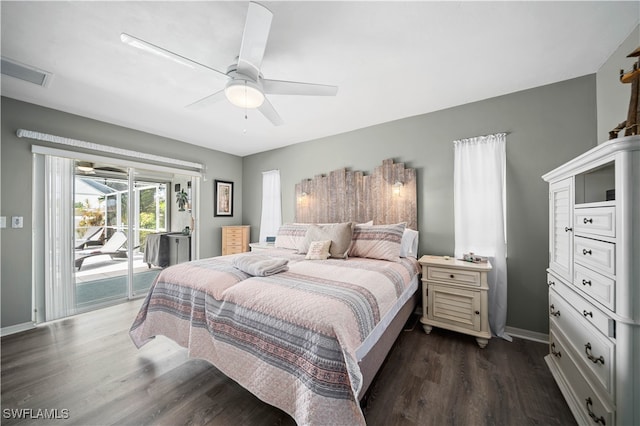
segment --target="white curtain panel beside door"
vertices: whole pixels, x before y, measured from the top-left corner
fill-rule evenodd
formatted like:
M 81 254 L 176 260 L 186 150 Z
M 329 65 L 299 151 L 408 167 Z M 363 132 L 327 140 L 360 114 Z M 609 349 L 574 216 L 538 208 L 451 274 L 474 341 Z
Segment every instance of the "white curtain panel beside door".
M 75 294 L 73 241 L 74 237 L 74 213 L 73 209 L 74 191 L 74 159 L 45 155 L 45 217 L 44 221 L 45 233 L 45 320 L 49 321 L 73 315 L 76 309 Z

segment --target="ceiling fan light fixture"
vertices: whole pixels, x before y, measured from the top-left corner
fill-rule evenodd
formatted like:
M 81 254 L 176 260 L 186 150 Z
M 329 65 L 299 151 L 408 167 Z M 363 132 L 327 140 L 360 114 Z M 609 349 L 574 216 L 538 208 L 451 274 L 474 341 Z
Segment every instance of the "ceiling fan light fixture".
M 263 93 L 258 84 L 248 80 L 230 80 L 225 87 L 225 95 L 229 101 L 229 102 L 238 107 L 252 109 L 260 107 L 263 103 L 265 98 Z
M 94 169 L 93 164 L 90 162 L 83 161 L 79 161 L 76 163 L 78 171 L 87 172 L 92 172 Z

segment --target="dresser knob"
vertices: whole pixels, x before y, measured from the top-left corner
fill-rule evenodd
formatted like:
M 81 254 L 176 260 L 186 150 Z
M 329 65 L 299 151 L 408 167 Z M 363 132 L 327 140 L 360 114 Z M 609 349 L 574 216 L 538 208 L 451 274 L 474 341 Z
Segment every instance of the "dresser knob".
M 565 232 L 570 232 L 574 229 L 572 227 L 565 227 Z
M 583 279 L 582 282 L 583 285 L 587 285 L 591 286 L 592 285 L 591 280 L 587 280 Z
M 475 313 L 476 315 L 480 315 L 480 311 L 477 311 L 476 309 Z
M 555 344 L 553 343 L 551 343 L 551 349 L 550 349 L 552 354 L 557 357 L 561 357 L 561 352 L 555 350 Z
M 588 312 L 585 310 L 583 310 L 583 315 L 584 317 L 591 316 L 589 317 L 593 318 L 593 316 L 592 312 Z
M 548 284 L 549 287 L 556 284 L 555 283 L 554 281 L 553 281 L 549 281 Z
M 584 224 L 591 223 L 593 223 L 593 219 L 592 218 L 586 219 L 588 218 L 584 218 L 583 221 Z
M 453 279 L 454 278 L 454 274 L 450 274 L 450 278 Z
M 583 249 L 583 255 L 588 255 L 586 254 L 591 255 L 592 253 L 593 252 L 589 249 L 590 250 L 584 249 Z
M 550 314 L 553 316 L 560 316 L 560 311 L 555 311 L 555 308 L 553 304 L 551 304 L 550 307 Z

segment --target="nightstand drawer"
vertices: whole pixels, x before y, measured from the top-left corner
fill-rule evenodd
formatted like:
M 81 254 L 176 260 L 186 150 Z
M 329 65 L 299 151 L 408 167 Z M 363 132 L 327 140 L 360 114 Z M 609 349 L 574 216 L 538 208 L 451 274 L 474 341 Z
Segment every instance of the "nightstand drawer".
M 453 283 L 475 286 L 480 286 L 480 272 L 457 269 L 434 267 L 429 266 L 427 269 L 427 280 L 442 281 Z

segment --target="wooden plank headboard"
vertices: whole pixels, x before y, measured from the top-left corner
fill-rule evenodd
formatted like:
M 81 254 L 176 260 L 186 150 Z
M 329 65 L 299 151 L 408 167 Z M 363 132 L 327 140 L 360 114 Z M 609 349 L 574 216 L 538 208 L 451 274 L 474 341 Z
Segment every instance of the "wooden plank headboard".
M 296 223 L 328 223 L 354 221 L 360 223 L 373 220 L 374 224 L 388 224 L 406 222 L 408 227 L 417 231 L 417 206 L 416 173 L 415 169 L 404 167 L 404 163 L 394 163 L 392 159 L 387 159 L 369 175 L 344 169 L 340 169 L 330 172 L 328 176 L 320 175 L 302 181 L 295 186 L 296 206 Z

